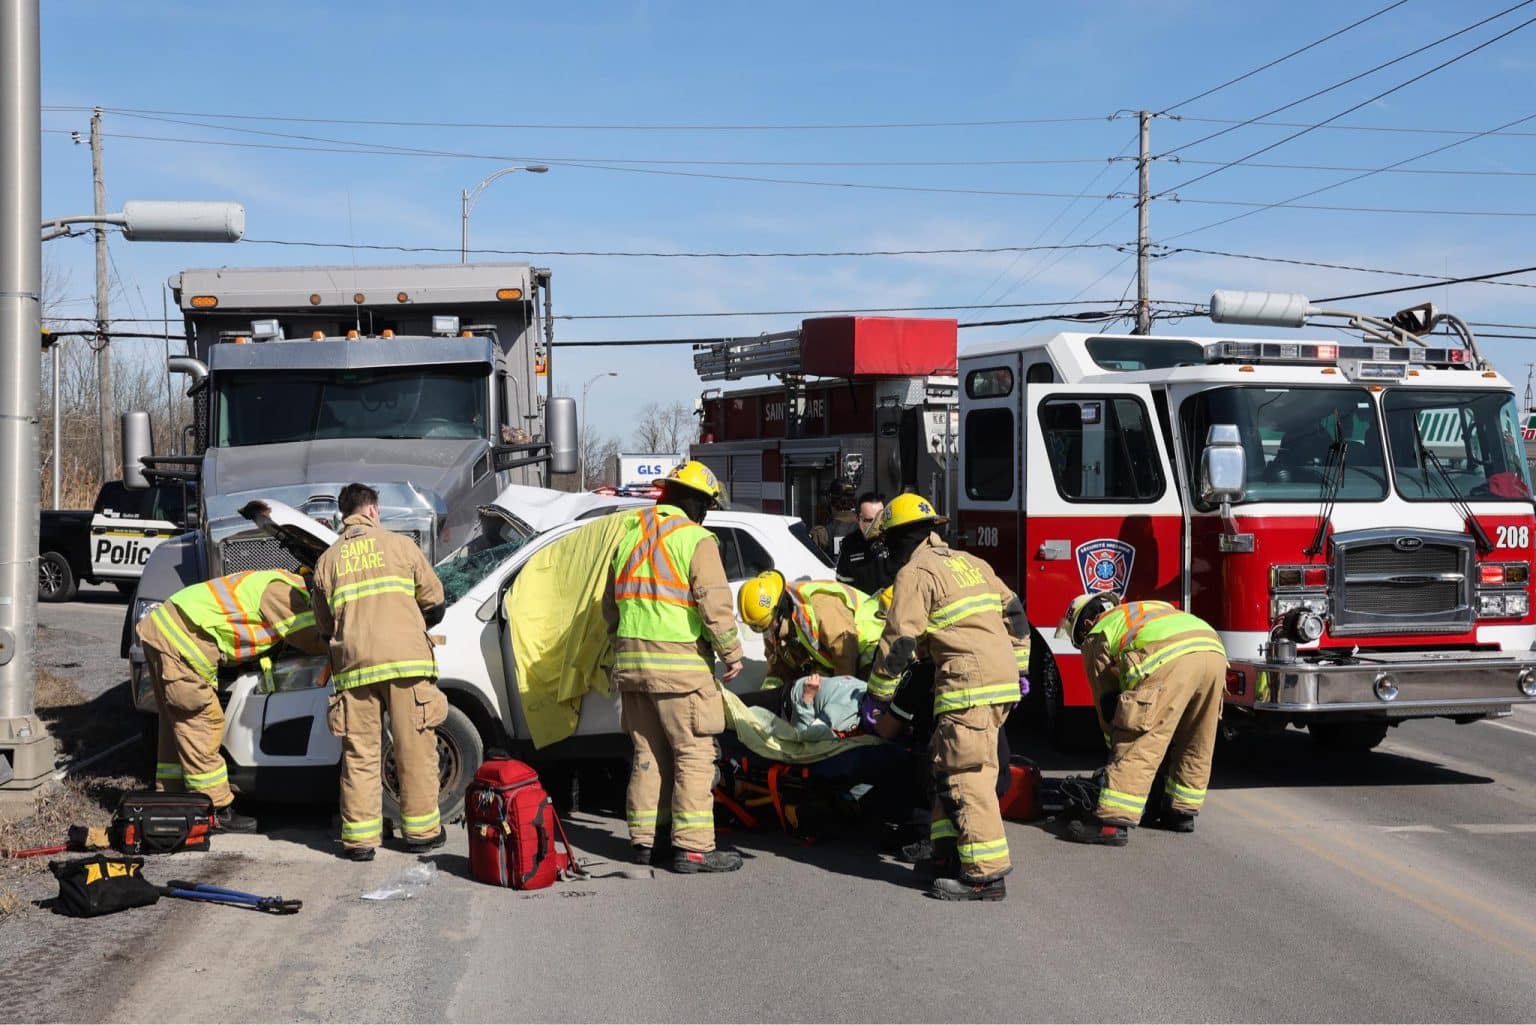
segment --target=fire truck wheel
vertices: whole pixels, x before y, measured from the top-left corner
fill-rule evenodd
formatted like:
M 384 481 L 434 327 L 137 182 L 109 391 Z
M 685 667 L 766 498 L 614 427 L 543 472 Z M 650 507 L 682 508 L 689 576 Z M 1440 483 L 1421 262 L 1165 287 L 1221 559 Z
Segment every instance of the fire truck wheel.
M 1389 727 L 1386 722 L 1353 722 L 1337 723 L 1315 722 L 1308 725 L 1308 731 L 1315 743 L 1328 751 L 1362 753 L 1372 750 L 1384 740 Z
M 1048 739 L 1055 749 L 1066 752 L 1101 752 L 1104 746 L 1095 711 L 1091 708 L 1069 708 L 1065 706 L 1063 686 L 1058 670 L 1053 660 L 1047 656 L 1041 659 L 1038 679 L 1041 685 L 1041 697 L 1042 719 Z

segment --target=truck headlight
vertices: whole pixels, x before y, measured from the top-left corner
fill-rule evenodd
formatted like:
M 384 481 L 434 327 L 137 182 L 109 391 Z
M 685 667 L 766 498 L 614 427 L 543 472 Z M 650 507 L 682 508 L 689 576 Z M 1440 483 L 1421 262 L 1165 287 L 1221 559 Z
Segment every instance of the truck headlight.
M 1326 617 L 1328 612 L 1328 599 L 1326 595 L 1287 594 L 1274 597 L 1271 603 L 1271 620 L 1277 620 L 1298 609 L 1312 613 L 1319 617 Z
M 147 599 L 135 599 L 133 611 L 133 621 L 135 625 L 161 605 L 162 601 Z
M 1479 616 L 1483 618 L 1516 618 L 1523 617 L 1529 612 L 1529 597 L 1524 591 L 1480 591 L 1477 596 Z

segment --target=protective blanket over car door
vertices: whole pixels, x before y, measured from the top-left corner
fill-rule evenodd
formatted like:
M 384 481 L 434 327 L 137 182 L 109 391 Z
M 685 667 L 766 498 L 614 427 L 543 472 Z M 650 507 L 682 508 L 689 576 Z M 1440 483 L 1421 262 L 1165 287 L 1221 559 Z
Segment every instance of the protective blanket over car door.
M 518 692 L 534 746 L 541 748 L 571 736 L 576 730 L 583 697 L 591 690 L 609 694 L 609 671 L 613 658 L 602 602 L 624 527 L 625 514 L 618 513 L 599 518 L 536 552 L 522 568 L 504 600 L 504 620 L 509 631 Z

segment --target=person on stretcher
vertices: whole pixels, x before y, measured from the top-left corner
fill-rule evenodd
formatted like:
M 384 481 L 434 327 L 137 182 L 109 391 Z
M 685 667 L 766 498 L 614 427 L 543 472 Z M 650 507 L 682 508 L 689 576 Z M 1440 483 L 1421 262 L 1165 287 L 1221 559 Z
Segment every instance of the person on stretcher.
M 800 678 L 788 689 L 783 708 L 783 716 L 796 731 L 800 740 L 829 740 L 848 736 L 858 731 L 860 724 L 860 704 L 866 689 L 865 682 L 853 676 L 824 676 L 814 673 Z

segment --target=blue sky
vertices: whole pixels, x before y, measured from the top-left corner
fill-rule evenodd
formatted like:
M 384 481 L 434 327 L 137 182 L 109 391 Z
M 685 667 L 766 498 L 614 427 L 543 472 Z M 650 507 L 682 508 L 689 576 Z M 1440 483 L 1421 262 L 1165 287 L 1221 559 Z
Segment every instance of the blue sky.
M 1133 164 L 1108 158 L 1135 152 L 1135 118 L 1109 119 L 1115 111 L 1166 108 L 1379 10 L 1390 1 L 1005 3 L 576 3 L 565 5 L 351 3 L 129 4 L 48 0 L 43 6 L 44 103 L 51 107 L 104 106 L 109 210 L 132 198 L 237 199 L 246 205 L 248 238 L 445 247 L 439 254 L 355 253 L 358 263 L 457 261 L 460 191 L 506 163 L 546 162 L 548 175 L 513 174 L 489 187 L 474 214 L 471 246 L 536 251 L 757 251 L 957 249 L 1134 240 L 1132 204 L 1104 195 L 1134 189 Z M 1169 245 L 1450 276 L 1536 264 L 1536 119 L 1402 166 L 1502 174 L 1377 174 L 1302 202 L 1335 206 L 1527 215 L 1481 216 L 1272 208 L 1220 227 L 1204 226 L 1250 209 L 1216 201 L 1271 203 L 1360 173 L 1293 166 L 1379 168 L 1466 137 L 1400 129 L 1486 130 L 1536 113 L 1536 24 L 1461 61 L 1314 131 L 1153 204 L 1152 239 Z M 1111 300 L 1133 290 L 1134 260 L 1107 247 L 1050 254 L 983 253 L 821 258 L 677 259 L 533 255 L 553 271 L 557 312 L 577 316 Z M 1159 155 L 1326 87 L 1514 4 L 1411 0 L 1345 35 L 1154 121 L 1152 151 Z M 592 426 L 627 442 L 634 413 L 648 401 L 692 400 L 700 389 L 687 347 L 559 351 L 556 387 L 578 395 L 586 378 L 610 369 L 621 375 L 591 387 Z M 1411 283 L 1411 279 L 1180 252 L 1153 263 L 1154 299 L 1203 301 L 1215 287 L 1286 289 L 1323 297 Z M 351 264 L 349 249 L 131 244 L 114 239 L 118 315 L 159 316 L 161 282 L 180 268 L 213 265 Z M 1536 15 L 1535 4 L 1278 115 L 1274 119 L 1313 124 L 1364 101 Z M 722 318 L 561 320 L 557 341 L 744 335 L 795 327 L 798 315 Z M 45 110 L 45 215 L 90 211 L 90 154 L 66 133 L 88 129 L 88 112 Z M 1470 284 L 1356 302 L 1376 313 L 1430 299 L 1474 322 L 1532 324 L 1529 289 Z M 1152 168 L 1154 194 L 1298 130 L 1253 124 L 1183 150 Z M 70 312 L 88 313 L 93 269 L 88 239 L 49 242 L 47 258 L 69 277 Z M 633 126 L 816 125 L 1063 120 L 941 127 L 740 130 L 642 129 Z M 1526 341 L 1487 339 L 1485 349 L 1520 388 L 1536 352 Z M 223 118 L 216 115 L 589 127 L 433 128 Z M 336 141 L 485 155 L 483 159 L 267 148 L 336 146 Z M 699 174 L 895 186 L 886 190 L 698 178 Z M 963 330 L 961 345 L 1038 331 L 1037 327 Z M 1049 308 L 959 310 L 962 322 L 1048 312 Z M 1187 321 L 1159 332 L 1216 333 L 1205 322 Z M 1082 200 L 989 194 L 1023 192 L 1086 194 Z M 177 113 L 134 117 L 113 108 Z M 127 136 L 204 140 L 178 144 Z

